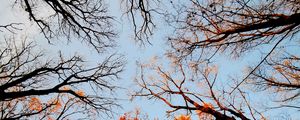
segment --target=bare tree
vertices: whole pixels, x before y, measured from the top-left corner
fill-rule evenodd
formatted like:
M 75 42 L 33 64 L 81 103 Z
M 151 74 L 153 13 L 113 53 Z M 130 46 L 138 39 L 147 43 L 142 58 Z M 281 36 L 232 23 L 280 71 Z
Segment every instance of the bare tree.
M 170 71 L 163 70 L 160 66 L 152 65 L 140 65 L 140 71 L 139 75 L 136 80 L 141 89 L 136 91 L 133 95 L 133 97 L 139 97 L 137 96 L 147 97 L 150 99 L 156 99 L 160 100 L 173 109 L 166 113 L 172 113 L 181 110 L 186 110 L 188 114 L 197 114 L 199 118 L 223 120 L 231 120 L 240 119 L 244 120 L 255 119 L 259 116 L 260 118 L 263 117 L 248 101 L 245 94 L 242 90 L 238 89 L 239 93 L 235 95 L 231 95 L 226 87 L 222 88 L 218 87 L 225 83 L 218 82 L 217 71 L 217 67 L 205 67 L 205 69 L 194 71 L 194 66 L 189 67 L 185 67 L 180 63 L 176 68 L 176 70 Z M 190 75 L 191 72 L 194 75 Z
M 234 104 L 223 105 L 225 101 L 217 98 L 221 104 L 216 103 L 213 106 L 232 114 L 227 117 L 233 116 L 235 118 L 246 119 L 255 118 L 253 110 L 247 103 L 247 98 L 241 87 L 242 84 L 249 83 L 253 86 L 255 90 L 266 90 L 277 91 L 273 94 L 278 94 L 282 93 L 285 96 L 280 99 L 281 103 L 279 107 L 286 107 L 299 109 L 299 105 L 291 101 L 296 101 L 299 96 L 299 65 L 298 60 L 300 54 L 294 51 L 299 51 L 299 36 L 300 2 L 296 0 L 283 0 L 275 1 L 265 0 L 261 1 L 241 0 L 189 0 L 184 2 L 177 0 L 168 0 L 160 3 L 166 6 L 163 10 L 158 12 L 164 14 L 155 14 L 153 11 L 149 16 L 159 15 L 166 20 L 169 25 L 174 27 L 175 34 L 168 37 L 168 42 L 171 48 L 166 54 L 175 63 L 175 67 L 182 66 L 187 67 L 195 63 L 193 68 L 201 74 L 196 80 L 205 80 L 209 87 L 198 90 L 212 90 L 209 96 L 213 100 L 213 94 L 215 90 L 210 89 L 214 86 L 219 89 L 223 86 L 210 81 L 215 79 L 205 79 L 208 78 L 203 70 L 207 67 L 214 65 L 214 61 L 218 61 L 219 56 L 224 55 L 251 60 L 252 58 L 247 57 L 247 53 L 257 50 L 260 51 L 257 56 L 261 56 L 261 60 L 254 65 L 245 65 L 246 67 L 250 66 L 248 73 L 240 73 L 245 76 L 241 78 L 236 78 L 234 82 L 228 81 L 231 85 L 224 90 L 228 96 L 235 98 L 236 93 L 241 98 L 240 102 L 244 101 L 245 105 L 249 107 L 249 111 L 246 113 L 241 112 Z M 141 96 L 151 96 L 160 99 L 172 108 L 176 109 L 199 110 L 205 113 L 198 105 L 194 105 L 194 100 L 190 103 L 190 97 L 185 98 L 189 92 L 183 92 L 181 83 L 171 82 L 175 79 L 170 75 L 166 73 L 168 84 L 158 80 L 158 83 L 149 84 L 143 76 L 150 72 L 145 72 L 140 78 L 139 83 L 143 90 L 148 90 L 149 94 L 135 94 Z M 186 104 L 182 106 L 177 106 L 170 103 L 163 95 L 173 95 L 178 94 L 182 96 Z M 182 76 L 195 76 L 194 72 L 187 72 Z M 201 98 L 202 94 L 196 93 L 189 95 Z M 136 0 L 136 2 L 141 1 L 146 3 L 151 1 L 146 0 Z M 221 118 L 211 113 L 216 119 Z M 204 107 L 204 104 L 199 104 L 200 98 L 197 104 Z M 162 86 L 172 86 L 174 87 L 165 88 Z M 192 82 L 185 80 L 182 83 Z M 150 21 L 154 24 L 158 21 Z M 159 71 L 160 74 L 166 71 Z M 140 4 L 141 9 L 144 4 Z M 135 11 L 138 9 L 129 9 Z M 234 112 L 243 114 L 235 114 Z M 142 12 L 146 10 L 139 10 Z M 222 115 L 226 115 L 221 112 Z
M 117 105 L 114 98 L 110 96 L 116 86 L 112 85 L 109 81 L 117 79 L 119 74 L 123 69 L 123 63 L 121 59 L 114 55 L 107 58 L 100 63 L 91 67 L 85 67 L 85 61 L 79 56 L 74 56 L 70 58 L 64 58 L 61 54 L 57 59 L 45 60 L 43 53 L 39 53 L 33 52 L 35 44 L 31 43 L 27 44 L 23 43 L 19 46 L 14 43 L 13 40 L 7 39 L 5 43 L 1 43 L 0 56 L 1 63 L 0 64 L 0 100 L 1 108 L 0 119 L 42 119 L 47 118 L 64 119 L 70 117 L 75 114 L 81 114 L 82 118 L 86 117 L 93 118 L 96 114 L 112 112 L 111 108 Z
M 144 44 L 145 41 L 147 41 L 147 43 L 151 44 L 151 41 L 149 41 L 149 35 L 150 37 L 153 33 L 153 30 L 155 27 L 152 14 L 155 13 L 159 13 L 160 9 L 158 5 L 160 4 L 160 1 L 158 0 L 151 1 L 145 0 L 122 0 L 123 7 L 125 8 L 125 14 L 127 14 L 132 23 L 133 27 L 134 39 Z
M 257 2 L 234 0 L 232 1 L 216 1 L 205 3 L 198 1 L 191 1 L 193 6 L 184 13 L 185 17 L 183 19 L 177 20 L 181 27 L 177 29 L 179 36 L 169 38 L 170 43 L 175 50 L 174 54 L 180 59 L 187 58 L 189 57 L 193 59 L 200 59 L 208 61 L 214 56 L 219 53 L 224 53 L 238 57 L 244 53 L 256 49 L 261 49 L 265 53 L 261 60 L 237 85 L 232 91 L 236 89 L 256 71 L 262 64 L 267 63 L 268 65 L 267 59 L 271 59 L 279 61 L 285 60 L 276 56 L 282 54 L 289 57 L 300 55 L 288 52 L 288 47 L 297 41 L 297 37 L 293 37 L 299 32 L 299 11 L 299 2 L 295 1 L 288 1 L 284 0 L 280 1 L 273 1 Z M 282 49 L 278 48 L 281 42 L 286 49 L 287 49 L 285 53 L 281 53 Z M 265 50 L 267 45 L 273 46 L 269 50 Z M 274 67 L 278 65 L 273 62 L 272 66 Z M 283 87 L 279 83 L 277 86 Z M 272 56 L 270 54 L 278 54 Z M 275 85 L 275 83 L 268 83 L 271 84 Z M 297 49 L 298 45 L 294 48 Z
M 77 119 L 84 118 L 94 119 L 105 114 L 105 117 L 112 114 L 113 110 L 118 105 L 113 95 L 117 86 L 112 84 L 114 80 L 119 79 L 119 73 L 123 71 L 124 62 L 121 55 L 115 54 L 101 58 L 102 62 L 89 64 L 81 56 L 77 55 L 70 57 L 65 57 L 64 53 L 59 53 L 56 58 L 50 58 L 45 53 L 36 51 L 42 51 L 36 48 L 40 46 L 34 42 L 26 42 L 17 38 L 18 30 L 25 29 L 20 26 L 23 23 L 8 23 L 5 25 L 0 25 L 0 30 L 4 35 L 0 42 L 0 119 L 6 120 L 17 119 L 74 119 L 75 115 Z M 23 9 L 28 15 L 28 19 L 19 21 L 27 24 L 26 20 L 37 25 L 46 39 L 50 42 L 55 37 L 59 39 L 73 39 L 85 41 L 95 48 L 99 52 L 103 52 L 109 48 L 115 46 L 113 38 L 117 35 L 112 29 L 112 25 L 113 17 L 107 15 L 106 4 L 101 0 L 41 0 L 15 0 L 12 6 Z
M 114 41 L 112 38 L 116 36 L 115 32 L 112 28 L 113 17 L 107 14 L 107 6 L 103 0 L 41 0 L 15 0 L 14 7 L 20 7 L 24 9 L 24 11 L 28 13 L 29 20 L 35 23 L 39 27 L 41 31 L 50 43 L 52 37 L 59 37 L 66 38 L 69 40 L 79 38 L 84 41 L 93 46 L 98 52 L 102 52 L 103 48 L 111 47 L 114 46 Z
M 276 101 L 280 101 L 284 102 L 291 101 L 296 101 L 299 97 L 299 90 L 300 86 L 299 81 L 299 60 L 298 56 L 296 56 L 289 54 L 283 54 L 286 56 L 280 56 L 278 59 L 277 57 L 273 59 L 268 59 L 264 62 L 267 64 L 265 64 L 260 67 L 250 76 L 249 77 L 250 80 L 246 81 L 253 84 L 260 90 L 270 90 L 278 92 L 276 93 L 281 95 L 283 96 Z M 289 104 L 283 103 L 283 104 L 279 106 L 286 107 L 290 107 L 294 108 L 299 109 L 299 106 L 294 103 L 293 104 Z

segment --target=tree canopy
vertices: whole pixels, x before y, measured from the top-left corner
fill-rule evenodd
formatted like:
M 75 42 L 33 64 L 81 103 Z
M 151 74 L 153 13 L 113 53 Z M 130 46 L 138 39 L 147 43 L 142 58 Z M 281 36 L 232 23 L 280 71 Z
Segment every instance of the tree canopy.
M 159 62 L 152 64 L 144 63 L 140 63 L 140 74 L 137 75 L 137 82 L 141 89 L 132 95 L 159 99 L 172 109 L 167 113 L 171 113 L 182 109 L 189 111 L 188 114 L 206 114 L 203 116 L 211 116 L 216 119 L 260 119 L 258 118 L 268 119 L 261 111 L 272 108 L 281 108 L 287 110 L 298 110 L 299 94 L 299 69 L 298 59 L 299 41 L 299 1 L 279 0 L 280 1 L 265 0 L 261 1 L 241 0 L 219 0 L 215 1 L 205 0 L 190 0 L 186 1 L 172 0 L 165 1 L 129 0 L 131 4 L 128 10 L 131 13 L 140 12 L 142 16 L 130 16 L 134 19 L 143 18 L 144 22 L 137 28 L 138 23 L 133 21 L 134 27 L 141 30 L 135 33 L 148 36 L 151 25 L 155 26 L 155 22 L 154 17 L 163 19 L 168 25 L 173 27 L 174 33 L 168 36 L 166 40 L 170 48 L 162 59 L 169 58 L 170 67 L 166 67 L 163 63 Z M 218 66 L 223 66 L 229 62 L 243 59 L 249 62 L 242 64 L 247 71 L 236 73 L 239 76 L 223 77 L 217 77 L 227 72 L 218 70 Z M 266 96 L 275 95 L 279 97 L 268 102 L 275 102 L 275 106 L 268 106 L 263 109 L 264 105 L 262 101 L 257 107 L 251 100 L 251 96 L 263 91 Z M 255 56 L 248 55 L 255 52 Z M 226 59 L 221 57 L 227 55 Z M 260 61 L 254 62 L 257 58 Z M 234 68 L 224 68 L 225 70 Z M 156 5 L 160 6 L 158 10 Z M 263 98 L 263 101 L 268 98 Z
M 119 79 L 119 74 L 123 69 L 124 61 L 122 57 L 116 53 L 108 53 L 101 58 L 98 63 L 93 62 L 88 64 L 84 57 L 77 55 L 74 51 L 73 56 L 69 57 L 58 51 L 56 57 L 48 58 L 52 56 L 40 49 L 41 45 L 35 40 L 26 40 L 30 35 L 22 38 L 16 37 L 23 28 L 21 24 L 29 23 L 38 28 L 43 37 L 51 44 L 53 39 L 66 40 L 68 41 L 81 40 L 94 48 L 99 54 L 104 52 L 106 49 L 116 46 L 113 38 L 117 35 L 112 29 L 112 16 L 107 14 L 107 9 L 103 0 L 41 0 L 16 0 L 12 2 L 12 9 L 21 9 L 23 13 L 27 13 L 27 19 L 20 20 L 20 23 L 6 23 L 0 26 L 1 31 L 4 36 L 1 40 L 0 57 L 0 98 L 1 108 L 0 119 L 69 119 L 76 115 L 76 119 L 85 118 L 92 118 L 96 119 L 100 116 L 111 116 L 115 107 L 119 106 L 112 94 L 115 90 L 117 86 L 113 85 L 112 81 Z
M 164 56 L 154 56 L 150 61 L 138 61 L 136 76 L 134 80 L 136 84 L 129 89 L 135 91 L 131 94 L 132 98 L 140 97 L 158 100 L 171 109 L 165 112 L 169 115 L 175 115 L 174 120 L 189 120 L 196 117 L 200 119 L 234 120 L 267 119 L 273 118 L 276 110 L 299 111 L 300 68 L 299 64 L 300 56 L 299 52 L 300 4 L 299 0 L 203 0 L 151 0 L 120 0 L 120 5 L 123 11 L 119 11 L 128 18 L 132 31 L 133 39 L 145 45 L 155 42 L 152 37 L 158 35 L 160 41 L 166 42 Z M 11 2 L 12 9 L 19 9 L 26 14 L 26 19 L 22 19 L 18 22 L 0 23 L 0 31 L 3 36 L 0 41 L 0 119 L 71 119 L 75 116 L 77 118 L 97 119 L 102 115 L 110 116 L 115 114 L 115 107 L 120 106 L 114 96 L 117 87 L 113 81 L 119 80 L 125 66 L 124 56 L 110 49 L 118 49 L 117 33 L 118 24 L 114 24 L 117 17 L 107 10 L 111 7 L 106 0 L 15 0 Z M 96 54 L 101 56 L 98 62 L 88 60 L 72 51 L 72 55 L 68 56 L 61 52 L 52 57 L 40 49 L 39 40 L 26 41 L 27 34 L 24 39 L 16 37 L 22 29 L 28 29 L 20 26 L 25 23 L 29 23 L 38 28 L 39 32 L 51 46 L 54 40 L 58 40 L 70 42 L 79 41 L 83 43 Z M 141 115 L 138 109 L 132 116 L 129 112 L 119 117 L 120 120 L 150 119 Z M 166 36 L 160 36 L 160 30 L 170 31 L 174 32 Z M 260 102 L 254 103 L 258 95 L 264 95 Z M 227 73 L 233 69 L 237 71 L 234 75 Z M 127 24 L 128 21 L 122 21 L 121 24 Z M 134 67 L 129 67 L 125 69 L 134 69 Z

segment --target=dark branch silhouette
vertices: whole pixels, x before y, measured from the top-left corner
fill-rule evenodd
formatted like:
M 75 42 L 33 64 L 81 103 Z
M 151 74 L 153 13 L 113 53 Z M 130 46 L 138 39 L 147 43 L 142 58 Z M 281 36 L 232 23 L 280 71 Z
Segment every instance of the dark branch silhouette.
M 216 73 L 213 73 L 212 68 L 207 69 L 201 72 L 197 79 L 205 79 L 197 82 L 195 81 L 190 81 L 191 78 L 185 73 L 190 71 L 188 71 L 181 65 L 177 66 L 179 67 L 178 72 L 172 73 L 176 75 L 176 77 L 172 77 L 171 73 L 163 71 L 160 67 L 151 65 L 151 67 L 143 65 L 140 65 L 140 72 L 141 72 L 137 78 L 137 83 L 142 89 L 133 94 L 133 97 L 141 96 L 151 98 L 149 99 L 155 98 L 160 100 L 173 109 L 168 113 L 174 112 L 178 110 L 185 110 L 189 111 L 205 113 L 205 114 L 212 115 L 215 119 L 220 120 L 237 120 L 235 119 L 249 120 L 242 109 L 238 109 L 234 107 L 240 103 L 229 103 L 230 96 L 228 99 L 225 93 L 220 95 L 219 91 L 214 89 L 217 76 Z M 205 88 L 208 88 L 208 93 L 202 92 L 198 92 Z M 203 84 L 207 86 L 198 86 L 199 90 L 194 84 Z M 254 109 L 248 104 L 243 107 L 247 107 L 251 110 Z M 154 70 L 157 73 L 150 75 Z M 176 105 L 178 104 L 182 104 L 185 103 L 185 105 Z M 247 100 L 242 100 L 239 102 L 246 101 Z M 161 77 L 155 77 L 159 75 Z M 216 93 L 219 94 L 217 97 Z M 235 99 L 240 99 L 238 98 L 232 98 Z M 181 75 L 180 77 L 177 75 Z M 187 69 L 191 68 L 186 68 Z
M 107 14 L 107 9 L 106 5 L 103 0 L 49 0 L 44 0 L 40 1 L 36 0 L 23 0 L 14 2 L 16 5 L 20 5 L 28 14 L 29 20 L 34 22 L 41 30 L 41 31 L 48 40 L 51 43 L 51 38 L 60 36 L 69 40 L 75 39 L 79 38 L 86 42 L 90 45 L 94 47 L 98 52 L 103 52 L 104 48 L 110 47 L 114 46 L 114 41 L 112 38 L 116 36 L 116 34 L 112 26 L 113 17 Z M 42 10 L 48 10 L 46 12 Z
M 113 55 L 107 58 L 101 63 L 92 67 L 84 67 L 84 60 L 79 56 L 74 56 L 68 59 L 64 58 L 62 55 L 57 59 L 45 61 L 42 59 L 43 55 L 42 53 L 37 53 L 33 52 L 34 46 L 33 44 L 27 44 L 23 43 L 21 47 L 17 46 L 12 41 L 14 40 L 7 40 L 7 44 L 2 44 L 0 51 L 0 57 L 1 61 L 0 66 L 0 78 L 1 82 L 0 84 L 1 92 L 0 90 L 1 115 L 1 119 L 22 119 L 26 117 L 42 119 L 38 114 L 41 114 L 47 117 L 63 117 L 68 114 L 70 114 L 67 108 L 77 106 L 78 110 L 73 114 L 81 114 L 90 111 L 111 111 L 110 107 L 119 106 L 115 103 L 114 99 L 100 92 L 111 92 L 116 88 L 108 81 L 117 79 L 119 74 L 123 69 L 123 61 L 115 55 Z M 94 90 L 94 93 L 88 90 Z M 46 100 L 42 100 L 42 98 L 47 98 Z M 53 111 L 58 112 L 52 114 Z M 68 100 L 68 102 L 62 102 Z
M 174 0 L 160 1 L 159 5 L 147 0 L 142 0 L 143 2 L 155 6 L 148 6 L 146 10 L 140 9 L 145 5 L 134 4 L 136 9 L 128 8 L 129 10 L 134 11 L 144 12 L 162 4 L 160 10 L 161 14 L 155 14 L 155 12 L 148 12 L 150 17 L 155 17 L 164 19 L 167 25 L 173 26 L 174 34 L 167 36 L 168 45 L 172 48 L 166 52 L 166 56 L 171 59 L 172 67 L 177 70 L 179 66 L 189 67 L 198 72 L 187 72 L 185 76 L 197 76 L 194 80 L 206 80 L 206 83 L 212 84 L 206 74 L 202 69 L 206 67 L 210 67 L 216 63 L 221 65 L 233 59 L 252 61 L 256 58 L 248 57 L 248 53 L 255 53 L 255 57 L 260 57 L 258 63 L 242 63 L 248 68 L 246 72 L 242 72 L 236 73 L 241 76 L 228 80 L 228 86 L 224 85 L 209 85 L 209 88 L 203 88 L 196 92 L 191 93 L 180 88 L 178 83 L 170 83 L 162 80 L 152 84 L 145 76 L 151 74 L 151 72 L 142 72 L 143 76 L 138 77 L 139 84 L 142 89 L 137 95 L 157 98 L 176 110 L 183 109 L 195 111 L 198 110 L 210 114 L 216 119 L 220 119 L 219 115 L 206 111 L 194 104 L 195 100 L 191 96 L 201 99 L 199 103 L 208 101 L 202 98 L 201 91 L 206 90 L 212 91 L 208 97 L 218 102 L 214 106 L 222 110 L 221 114 L 236 119 L 255 119 L 259 116 L 263 116 L 260 112 L 255 110 L 250 104 L 246 94 L 256 94 L 257 91 L 266 91 L 266 97 L 273 94 L 283 96 L 279 99 L 273 99 L 269 102 L 275 102 L 282 104 L 271 108 L 291 108 L 296 109 L 300 106 L 293 103 L 299 101 L 299 59 L 300 54 L 295 51 L 299 51 L 300 6 L 300 2 L 295 0 L 283 0 L 275 1 L 265 0 L 261 1 L 241 0 L 215 0 L 211 1 L 191 0 L 185 2 Z M 213 95 L 213 87 L 220 89 L 225 86 L 227 87 L 220 94 L 229 97 L 237 98 L 245 103 L 244 110 L 248 108 L 247 112 L 238 109 L 235 104 L 229 102 L 227 107 L 222 107 L 226 100 L 220 100 Z M 182 95 L 184 100 L 181 105 L 174 105 L 171 101 L 177 99 L 176 95 Z M 158 19 L 153 19 L 149 21 L 142 19 L 144 23 L 153 24 L 163 22 Z M 175 81 L 177 77 L 171 78 L 172 74 L 165 74 L 169 76 L 168 81 Z M 193 83 L 193 81 L 182 80 L 186 84 Z M 137 4 L 139 0 L 127 0 Z M 143 25 L 133 21 L 134 26 Z M 223 56 L 230 56 L 231 58 L 224 60 Z M 251 86 L 251 91 L 247 88 L 244 86 Z M 138 13 L 134 17 L 138 18 Z M 199 77 L 198 74 L 204 74 Z M 164 73 L 162 71 L 157 74 Z M 146 16 L 139 16 L 143 18 Z M 231 114 L 224 114 L 227 112 Z M 217 61 L 222 63 L 214 62 Z

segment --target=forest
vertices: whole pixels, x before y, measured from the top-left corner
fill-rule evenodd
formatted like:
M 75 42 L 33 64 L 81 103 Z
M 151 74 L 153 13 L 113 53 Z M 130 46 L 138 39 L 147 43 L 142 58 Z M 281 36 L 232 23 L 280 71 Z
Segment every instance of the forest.
M 118 0 L 114 1 L 104 0 L 7 0 L 1 2 L 0 9 L 0 76 L 0 120 L 55 120 L 75 119 L 116 120 L 199 120 L 290 120 L 299 119 L 300 101 L 300 37 L 300 0 L 294 0 L 162 0 Z

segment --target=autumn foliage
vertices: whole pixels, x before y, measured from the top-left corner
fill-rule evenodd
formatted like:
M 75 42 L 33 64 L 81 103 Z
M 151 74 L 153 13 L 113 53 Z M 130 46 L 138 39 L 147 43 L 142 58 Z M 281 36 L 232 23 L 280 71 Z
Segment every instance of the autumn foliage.
M 151 0 L 122 0 L 118 1 L 92 0 L 6 0 L 12 10 L 16 10 L 25 16 L 15 18 L 17 22 L 3 17 L 5 23 L 0 23 L 0 32 L 1 36 L 0 45 L 0 120 L 16 119 L 93 119 L 114 118 L 116 107 L 120 106 L 117 102 L 118 88 L 127 89 L 126 86 L 119 86 L 115 85 L 125 67 L 124 56 L 120 55 L 116 40 L 118 33 L 115 27 L 120 24 L 117 17 L 125 15 L 128 19 L 123 24 L 131 23 L 133 39 L 145 46 L 153 43 L 152 38 L 158 38 L 166 44 L 161 55 L 155 55 L 149 60 L 137 61 L 136 68 L 128 65 L 126 69 L 136 69 L 134 81 L 136 86 L 130 86 L 130 99 L 143 98 L 159 101 L 169 108 L 166 112 L 170 119 L 179 120 L 191 120 L 191 118 L 225 120 L 243 120 L 277 118 L 272 116 L 281 111 L 298 114 L 299 110 L 300 68 L 299 38 L 300 24 L 300 0 Z M 137 120 L 148 119 L 147 115 L 141 115 L 140 111 L 136 110 L 116 117 L 120 120 Z M 107 2 L 114 4 L 120 3 L 122 15 L 112 15 L 116 11 L 108 12 L 110 6 Z M 56 49 L 55 45 L 62 41 L 68 43 L 62 48 Z M 74 50 L 68 47 L 74 42 L 79 50 Z M 125 50 L 126 54 L 136 54 L 130 51 Z M 29 32 L 36 32 L 35 36 L 30 36 Z M 89 50 L 84 51 L 79 47 L 84 47 Z M 55 49 L 50 49 L 46 53 L 48 46 Z M 22 29 L 25 34 L 19 34 Z M 31 31 L 28 26 L 35 29 Z M 85 59 L 90 57 L 94 60 Z
M 192 0 L 183 2 L 178 0 L 157 1 L 153 2 L 149 0 L 131 0 L 127 6 L 129 15 L 133 21 L 136 35 L 138 39 L 152 33 L 151 28 L 156 25 L 161 26 L 159 19 L 154 18 L 162 18 L 174 33 L 166 36 L 169 49 L 167 49 L 164 55 L 156 57 L 156 61 L 163 61 L 165 62 L 142 61 L 138 63 L 139 67 L 139 72 L 135 80 L 140 87 L 133 93 L 132 97 L 142 97 L 150 99 L 159 100 L 171 109 L 168 112 L 177 115 L 185 111 L 192 115 L 198 115 L 200 119 L 234 120 L 237 119 L 247 120 L 252 119 L 267 119 L 266 114 L 264 111 L 290 110 L 296 113 L 299 108 L 298 102 L 299 102 L 299 61 L 299 49 L 300 1 L 286 0 L 273 1 L 267 0 L 258 1 L 244 0 Z M 260 95 L 263 100 L 254 102 L 253 99 Z M 142 19 L 142 24 L 133 20 Z M 133 16 L 132 12 L 138 14 Z
M 53 40 L 69 42 L 76 40 L 83 41 L 88 44 L 96 55 L 102 53 L 107 49 L 115 46 L 114 38 L 116 34 L 111 28 L 112 17 L 106 14 L 106 8 L 102 0 L 74 0 L 70 1 L 66 0 L 15 0 L 11 1 L 3 1 L 4 11 L 18 10 L 19 15 L 24 17 L 19 17 L 12 21 L 8 20 L 4 20 L 5 23 L 0 23 L 0 32 L 1 36 L 0 45 L 0 120 L 13 119 L 72 119 L 73 116 L 80 116 L 75 119 L 94 119 L 100 116 L 112 116 L 112 108 L 119 106 L 111 95 L 115 90 L 115 86 L 110 83 L 119 78 L 119 74 L 123 69 L 124 62 L 122 57 L 116 54 L 108 53 L 98 58 L 100 60 L 88 63 L 86 59 L 71 49 L 65 46 L 68 51 L 72 55 L 67 55 L 60 49 L 49 49 L 54 46 Z M 31 32 L 36 32 L 35 36 L 30 36 Z M 41 45 L 43 41 L 50 44 Z M 25 27 L 38 28 L 33 30 Z M 6 5 L 13 6 L 8 8 Z

